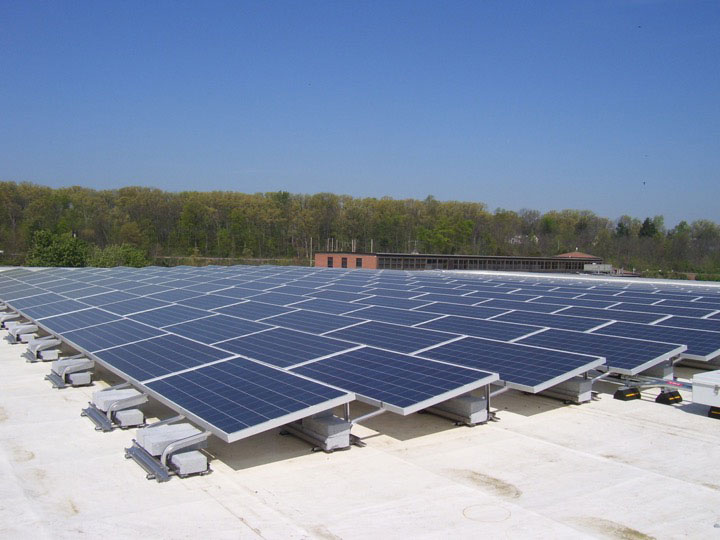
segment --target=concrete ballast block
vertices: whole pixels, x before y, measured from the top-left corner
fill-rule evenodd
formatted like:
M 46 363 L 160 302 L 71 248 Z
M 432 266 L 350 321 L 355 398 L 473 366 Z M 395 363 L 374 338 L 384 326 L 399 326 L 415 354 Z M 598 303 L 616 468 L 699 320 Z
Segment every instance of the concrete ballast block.
M 131 388 L 125 389 L 111 389 L 94 392 L 92 397 L 93 403 L 97 408 L 103 411 L 107 411 L 111 404 L 116 401 L 140 395 L 141 393 L 136 390 Z
M 208 468 L 207 457 L 201 452 L 195 450 L 193 451 L 176 453 L 171 456 L 170 461 L 173 467 L 177 470 L 178 474 L 183 475 L 195 474 L 205 472 Z

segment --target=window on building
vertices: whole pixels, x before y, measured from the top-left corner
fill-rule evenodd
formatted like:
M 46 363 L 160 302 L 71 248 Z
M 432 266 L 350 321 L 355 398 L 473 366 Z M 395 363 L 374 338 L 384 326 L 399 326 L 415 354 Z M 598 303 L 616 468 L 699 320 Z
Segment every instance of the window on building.
M 363 258 L 360 257 L 356 258 L 356 268 L 362 268 L 362 259 Z
M 328 257 L 327 260 L 327 266 L 328 268 L 332 268 L 333 266 L 333 257 Z
M 341 260 L 341 267 L 343 268 L 347 268 L 347 264 L 348 262 L 347 257 L 342 257 Z

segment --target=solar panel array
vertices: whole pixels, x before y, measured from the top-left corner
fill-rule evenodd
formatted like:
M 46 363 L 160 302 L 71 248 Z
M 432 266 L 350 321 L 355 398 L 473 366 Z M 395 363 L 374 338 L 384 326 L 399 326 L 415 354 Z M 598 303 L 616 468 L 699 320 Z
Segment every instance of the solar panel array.
M 717 287 L 660 286 L 542 276 L 480 275 L 263 266 L 210 267 L 12 270 L 0 273 L 0 298 L 44 328 L 161 399 L 208 425 L 228 441 L 356 398 L 405 414 L 500 379 L 512 387 L 535 393 L 597 367 L 631 375 L 679 354 L 706 361 L 720 351 L 720 294 Z M 293 400 L 292 392 L 274 391 L 297 384 L 303 399 Z M 274 389 L 263 402 L 262 385 Z M 268 378 L 280 381 L 266 386 Z

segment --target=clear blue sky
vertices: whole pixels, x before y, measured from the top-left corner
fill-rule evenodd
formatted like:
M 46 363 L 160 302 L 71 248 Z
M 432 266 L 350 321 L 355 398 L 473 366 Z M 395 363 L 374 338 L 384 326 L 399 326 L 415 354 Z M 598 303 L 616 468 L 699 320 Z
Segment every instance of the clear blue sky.
M 0 179 L 33 182 L 53 186 L 82 185 L 100 189 L 142 184 L 169 190 L 289 191 L 296 193 L 334 192 L 362 196 L 423 197 L 484 202 L 491 208 L 589 209 L 609 218 L 663 214 L 669 226 L 682 219 L 720 218 L 720 1 L 449 1 L 138 2 L 1 0 L 0 5 Z

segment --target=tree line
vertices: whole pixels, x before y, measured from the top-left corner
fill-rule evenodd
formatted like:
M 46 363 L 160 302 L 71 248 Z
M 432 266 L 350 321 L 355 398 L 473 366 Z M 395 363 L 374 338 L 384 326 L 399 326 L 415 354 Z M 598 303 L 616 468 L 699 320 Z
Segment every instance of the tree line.
M 539 211 L 528 209 L 516 211 L 501 209 L 490 210 L 481 202 L 438 201 L 432 195 L 425 199 L 359 198 L 329 193 L 293 194 L 284 191 L 252 194 L 222 191 L 204 192 L 170 192 L 144 187 L 129 187 L 113 190 L 95 190 L 77 186 L 55 189 L 30 183 L 0 182 L 0 249 L 4 250 L 4 264 L 42 264 L 42 253 L 73 253 L 74 265 L 93 264 L 103 266 L 118 264 L 140 265 L 166 257 L 199 257 L 308 260 L 314 251 L 343 250 L 422 253 L 546 256 L 577 250 L 599 256 L 618 267 L 681 272 L 720 273 L 720 226 L 709 220 L 683 221 L 669 230 L 661 215 L 640 219 L 626 215 L 613 220 L 585 210 Z

